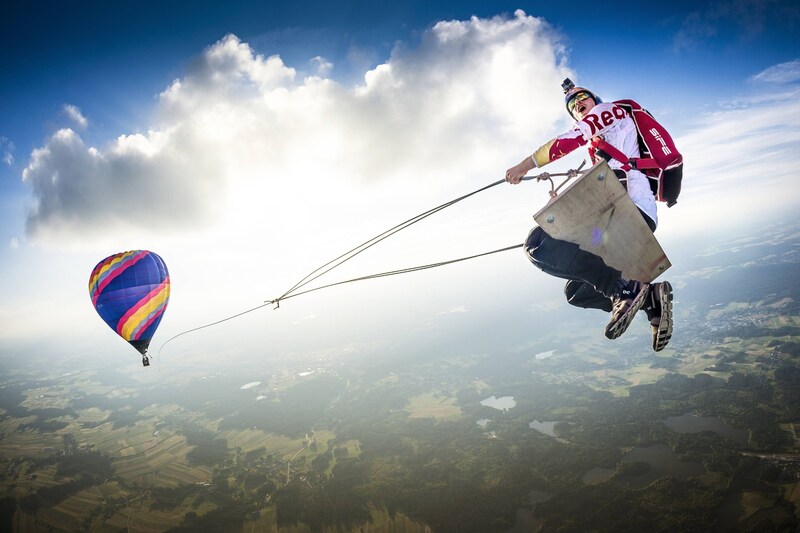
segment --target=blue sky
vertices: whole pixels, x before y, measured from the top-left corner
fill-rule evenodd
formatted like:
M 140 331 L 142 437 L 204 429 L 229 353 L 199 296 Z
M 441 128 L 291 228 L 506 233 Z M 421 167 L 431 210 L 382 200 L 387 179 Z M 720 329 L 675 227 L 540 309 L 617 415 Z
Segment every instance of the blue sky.
M 6 6 L 0 24 L 1 65 L 7 81 L 0 86 L 0 208 L 0 343 L 11 347 L 40 342 L 52 332 L 75 337 L 79 351 L 104 351 L 113 340 L 88 305 L 85 282 L 95 262 L 116 251 L 140 247 L 158 250 L 171 267 L 176 286 L 163 329 L 172 334 L 275 296 L 311 269 L 399 221 L 501 177 L 507 167 L 568 126 L 558 85 L 566 74 L 606 99 L 635 98 L 672 130 L 688 162 L 684 196 L 676 209 L 661 208 L 661 239 L 669 251 L 701 237 L 707 242 L 750 216 L 797 211 L 800 193 L 793 177 L 799 143 L 800 11 L 795 2 L 773 1 L 569 4 L 550 2 L 237 2 L 178 1 L 165 3 L 27 2 Z M 454 257 L 522 241 L 536 206 L 547 200 L 544 190 L 530 187 L 481 200 L 364 260 L 355 274 Z M 397 328 L 361 338 L 376 345 L 436 324 L 438 317 L 476 312 L 460 298 L 464 281 L 483 267 L 468 267 L 443 279 L 434 275 L 381 285 L 383 302 L 432 287 L 441 292 L 413 321 L 403 307 L 375 312 Z M 275 334 L 289 350 L 299 336 L 318 339 L 317 348 L 337 349 L 363 329 L 362 302 L 355 296 L 347 303 L 314 297 L 274 320 Z M 503 286 L 484 289 L 493 292 L 552 283 L 517 256 L 491 265 L 508 271 Z

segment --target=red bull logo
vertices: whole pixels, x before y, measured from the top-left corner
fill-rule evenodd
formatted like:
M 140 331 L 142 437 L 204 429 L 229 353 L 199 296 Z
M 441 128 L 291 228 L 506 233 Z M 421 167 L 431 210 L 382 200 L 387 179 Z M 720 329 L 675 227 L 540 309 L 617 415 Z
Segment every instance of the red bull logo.
M 582 121 L 590 126 L 591 130 L 591 136 L 597 135 L 599 131 L 612 125 L 615 121 L 624 119 L 627 115 L 624 109 L 614 105 L 610 110 L 605 110 L 598 114 L 590 112 Z

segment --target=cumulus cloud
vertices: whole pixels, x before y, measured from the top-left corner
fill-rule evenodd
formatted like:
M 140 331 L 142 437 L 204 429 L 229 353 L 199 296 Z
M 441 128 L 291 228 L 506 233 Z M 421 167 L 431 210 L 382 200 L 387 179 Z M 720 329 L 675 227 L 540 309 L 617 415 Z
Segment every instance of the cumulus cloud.
M 202 213 L 206 213 L 211 195 L 206 189 L 214 179 L 204 179 L 202 170 L 205 158 L 201 152 L 193 154 L 170 150 L 180 132 L 167 131 L 121 136 L 103 151 L 86 146 L 80 136 L 71 129 L 62 129 L 55 133 L 44 147 L 34 150 L 23 173 L 23 180 L 31 185 L 37 204 L 27 219 L 27 233 L 34 237 L 49 234 L 56 238 L 85 238 L 131 226 L 154 232 L 161 226 L 172 224 L 179 226 L 189 223 Z M 207 170 L 213 173 L 213 164 L 209 163 Z
M 88 121 L 77 106 L 70 104 L 64 104 L 62 109 L 64 114 L 74 123 L 74 125 L 80 129 L 85 129 L 88 125 Z
M 36 205 L 28 217 L 27 232 L 35 240 L 85 238 L 124 227 L 133 230 L 181 231 L 232 214 L 271 209 L 279 213 L 288 198 L 303 199 L 306 206 L 330 204 L 332 192 L 381 183 L 410 188 L 442 189 L 471 173 L 499 172 L 530 148 L 531 140 L 553 132 L 554 124 L 566 124 L 558 91 L 554 89 L 568 72 L 559 37 L 544 21 L 519 11 L 512 17 L 440 22 L 424 33 L 418 46 L 397 45 L 387 60 L 363 74 L 363 82 L 348 87 L 329 77 L 330 63 L 317 57 L 317 75 L 303 79 L 278 56 L 262 56 L 232 34 L 209 47 L 184 74 L 160 94 L 154 120 L 147 132 L 126 134 L 99 147 L 88 146 L 74 129 L 61 129 L 32 154 L 22 179 L 32 186 Z
M 757 82 L 780 83 L 790 83 L 800 81 L 800 60 L 796 60 L 772 66 L 757 74 L 752 79 Z

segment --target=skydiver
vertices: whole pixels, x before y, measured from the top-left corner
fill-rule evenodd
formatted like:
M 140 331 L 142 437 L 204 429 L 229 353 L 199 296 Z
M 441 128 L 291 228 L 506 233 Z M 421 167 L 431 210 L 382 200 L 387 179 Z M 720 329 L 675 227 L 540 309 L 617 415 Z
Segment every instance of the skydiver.
M 644 307 L 652 330 L 652 346 L 655 351 L 662 351 L 669 341 L 672 333 L 672 285 L 667 281 L 650 284 L 622 278 L 621 272 L 606 265 L 600 257 L 582 249 L 575 244 L 553 238 L 538 226 L 531 230 L 525 244 L 525 251 L 533 264 L 549 275 L 568 280 L 564 289 L 568 303 L 579 307 L 601 309 L 612 314 L 605 331 L 606 338 L 616 339 L 625 332 L 637 312 Z M 547 142 L 517 164 L 506 171 L 506 181 L 517 185 L 526 173 L 535 168 L 541 167 L 589 143 L 593 137 L 601 136 L 604 140 L 629 158 L 640 157 L 636 126 L 632 118 L 625 113 L 614 114 L 619 108 L 613 103 L 605 103 L 592 92 L 582 87 L 576 87 L 568 80 L 564 80 L 565 102 L 567 110 L 576 123 L 572 129 Z M 621 170 L 622 163 L 610 158 L 608 163 L 627 190 L 629 197 L 638 208 L 651 231 L 655 231 L 657 224 L 656 202 L 647 177 L 637 169 Z M 606 113 L 601 123 L 600 114 L 605 112 L 612 112 L 610 124 Z M 596 155 L 590 147 L 590 154 L 594 160 Z

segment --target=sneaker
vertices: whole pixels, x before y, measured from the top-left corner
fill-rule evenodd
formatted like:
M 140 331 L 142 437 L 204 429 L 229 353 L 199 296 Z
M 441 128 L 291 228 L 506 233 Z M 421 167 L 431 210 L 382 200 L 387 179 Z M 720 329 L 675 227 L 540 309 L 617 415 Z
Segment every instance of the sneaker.
M 667 345 L 671 338 L 672 332 L 672 306 L 673 296 L 672 287 L 668 280 L 651 285 L 647 300 L 646 310 L 648 319 L 650 323 L 652 332 L 652 346 L 654 351 L 658 352 L 664 349 Z
M 649 293 L 649 285 L 646 283 L 641 283 L 635 280 L 631 280 L 619 290 L 618 294 L 612 299 L 612 313 L 611 320 L 606 327 L 605 332 L 606 337 L 610 339 L 615 339 L 622 335 L 627 329 L 636 313 L 641 309 L 647 300 L 647 296 Z

